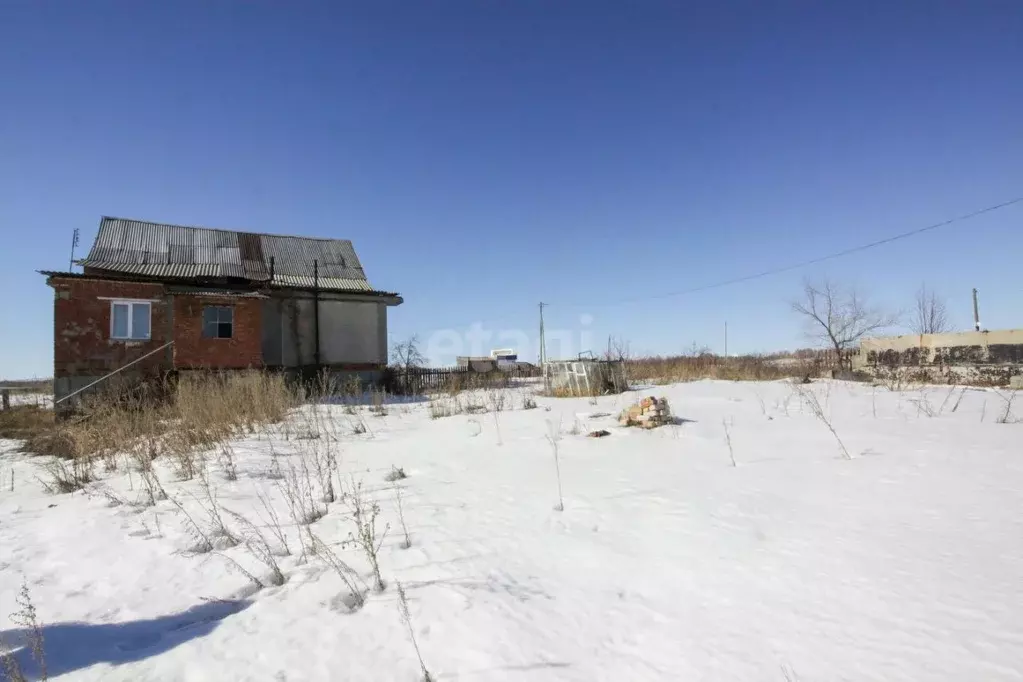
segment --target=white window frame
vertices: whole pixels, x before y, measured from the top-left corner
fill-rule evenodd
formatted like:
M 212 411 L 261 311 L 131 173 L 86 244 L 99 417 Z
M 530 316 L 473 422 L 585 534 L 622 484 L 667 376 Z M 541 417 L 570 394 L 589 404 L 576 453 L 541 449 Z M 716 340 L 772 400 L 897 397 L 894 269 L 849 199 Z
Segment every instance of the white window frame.
M 110 299 L 110 337 L 112 340 L 125 341 L 147 341 L 152 339 L 152 300 L 124 299 Z M 144 306 L 148 309 L 149 327 L 149 335 L 144 337 L 138 337 L 134 336 L 133 322 L 134 320 L 134 306 Z M 114 310 L 115 305 L 124 305 L 128 306 L 127 330 L 127 336 L 116 336 L 114 328 L 115 323 Z

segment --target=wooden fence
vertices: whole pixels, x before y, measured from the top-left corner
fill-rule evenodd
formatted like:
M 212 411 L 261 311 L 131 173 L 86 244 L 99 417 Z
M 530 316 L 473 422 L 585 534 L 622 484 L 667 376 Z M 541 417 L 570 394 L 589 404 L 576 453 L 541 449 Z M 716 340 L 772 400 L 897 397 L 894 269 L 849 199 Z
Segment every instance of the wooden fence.
M 456 391 L 474 388 L 512 387 L 521 380 L 542 377 L 542 371 L 537 367 L 506 369 L 496 369 L 484 372 L 465 367 L 439 368 L 403 368 L 397 367 L 392 369 L 390 390 L 395 394 L 415 395 L 443 391 Z

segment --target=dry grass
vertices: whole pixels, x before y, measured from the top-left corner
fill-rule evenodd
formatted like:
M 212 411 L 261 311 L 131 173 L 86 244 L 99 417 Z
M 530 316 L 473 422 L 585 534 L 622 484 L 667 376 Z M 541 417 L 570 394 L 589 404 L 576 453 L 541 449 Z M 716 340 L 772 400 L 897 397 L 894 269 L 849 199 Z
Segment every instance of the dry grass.
M 170 458 L 180 478 L 189 480 L 198 474 L 205 451 L 218 453 L 229 479 L 233 468 L 233 455 L 224 445 L 230 438 L 243 433 L 255 433 L 260 426 L 282 421 L 299 402 L 299 392 L 287 384 L 283 376 L 253 371 L 234 373 L 207 373 L 180 377 L 175 386 L 161 386 L 155 391 L 124 393 L 107 392 L 90 397 L 71 418 L 56 422 L 52 411 L 33 408 L 21 408 L 0 413 L 0 437 L 21 438 L 28 453 L 56 457 L 46 468 L 55 492 L 73 492 L 93 480 L 95 468 L 102 464 L 107 471 L 117 470 L 120 461 L 131 460 L 143 475 L 150 469 L 149 463 L 161 455 Z
M 53 430 L 54 420 L 54 411 L 32 405 L 12 407 L 8 410 L 0 410 L 0 438 L 22 440 L 27 440 L 38 437 L 42 434 Z
M 476 390 L 506 388 L 512 385 L 512 376 L 507 373 L 499 371 L 475 372 L 453 373 L 446 378 L 443 389 L 448 395 L 454 396 L 462 392 Z
M 574 388 L 567 386 L 552 387 L 544 390 L 538 394 L 546 397 L 561 398 L 586 397 L 596 398 L 603 395 L 599 386 L 595 385 L 590 387 L 589 391 Z M 663 383 L 670 383 L 668 380 Z
M 280 422 L 298 402 L 298 396 L 281 375 L 254 371 L 228 374 L 206 374 L 184 378 L 179 381 L 172 410 L 183 425 L 199 434 L 199 438 L 212 438 L 214 443 L 231 436 L 241 430 L 253 433 L 260 424 Z
M 628 360 L 625 368 L 629 382 L 671 383 L 710 379 L 746 381 L 774 380 L 793 377 L 801 378 L 818 375 L 823 368 L 820 362 L 809 360 L 776 361 L 757 356 L 723 357 L 710 355 L 665 357 L 657 356 Z

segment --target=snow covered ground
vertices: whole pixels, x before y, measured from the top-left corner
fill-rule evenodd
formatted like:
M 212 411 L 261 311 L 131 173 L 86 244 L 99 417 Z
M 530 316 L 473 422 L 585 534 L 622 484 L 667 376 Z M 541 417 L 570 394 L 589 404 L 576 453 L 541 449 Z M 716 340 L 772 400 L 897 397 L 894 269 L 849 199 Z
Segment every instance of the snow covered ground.
M 243 544 L 200 553 L 175 500 L 211 535 L 201 480 L 177 481 L 167 461 L 157 469 L 170 499 L 139 507 L 142 486 L 138 473 L 109 472 L 90 494 L 51 495 L 41 490 L 39 463 L 0 444 L 0 610 L 17 612 L 16 596 L 25 580 L 42 624 L 50 679 L 231 682 L 240 680 L 414 682 L 423 676 L 398 605 L 397 582 L 404 586 L 417 645 L 433 679 L 474 681 L 831 680 L 1020 680 L 1023 676 L 1023 423 L 997 423 L 1023 414 L 1023 396 L 1008 416 L 1004 398 L 992 391 L 939 388 L 898 392 L 833 381 L 808 385 L 852 459 L 845 459 L 836 438 L 788 383 L 700 382 L 645 390 L 668 398 L 681 423 L 651 431 L 619 428 L 612 415 L 643 393 L 589 400 L 536 399 L 539 409 L 522 410 L 522 392 L 509 395 L 505 412 L 432 418 L 428 403 L 393 405 L 386 416 L 324 405 L 320 439 L 298 438 L 314 421 L 307 407 L 273 436 L 255 434 L 232 443 L 237 480 L 228 480 L 223 455 L 211 454 L 208 480 L 230 534 L 255 541 L 247 519 L 283 554 L 263 498 L 279 517 L 291 555 L 278 558 L 286 583 L 257 590 L 235 563 L 269 586 L 269 572 Z M 363 608 L 351 612 L 349 592 L 324 553 L 302 556 L 310 532 L 291 521 L 286 491 L 337 436 L 338 486 L 362 480 L 364 498 L 379 501 L 378 531 L 391 524 L 378 553 L 386 590 L 368 592 Z M 355 528 L 348 504 L 339 500 L 307 528 L 370 583 L 368 558 L 357 548 L 341 544 Z M 558 512 L 558 487 L 549 434 L 556 430 L 565 509 Z M 405 549 L 393 486 L 400 486 L 412 546 Z M 25 633 L 7 624 L 2 638 L 16 647 Z M 389 484 L 391 467 L 402 467 L 408 478 Z M 31 670 L 29 650 L 20 649 L 17 660 Z M 585 437 L 594 428 L 610 430 L 608 438 Z

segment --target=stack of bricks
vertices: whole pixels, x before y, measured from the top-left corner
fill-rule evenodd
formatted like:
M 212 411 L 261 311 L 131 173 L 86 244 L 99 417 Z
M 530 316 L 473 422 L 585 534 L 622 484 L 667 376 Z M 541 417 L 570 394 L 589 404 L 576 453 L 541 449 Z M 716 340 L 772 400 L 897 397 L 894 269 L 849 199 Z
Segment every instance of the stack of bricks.
M 671 422 L 671 413 L 666 398 L 647 397 L 623 412 L 618 419 L 622 426 L 636 426 L 644 428 L 655 428 Z

